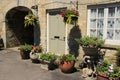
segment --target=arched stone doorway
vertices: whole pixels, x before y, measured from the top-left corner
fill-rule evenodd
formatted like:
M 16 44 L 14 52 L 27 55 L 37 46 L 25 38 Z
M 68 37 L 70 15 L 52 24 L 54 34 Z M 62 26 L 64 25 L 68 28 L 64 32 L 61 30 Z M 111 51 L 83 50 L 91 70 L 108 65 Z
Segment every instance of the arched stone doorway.
M 24 17 L 29 13 L 27 12 L 31 11 L 29 8 L 21 6 L 17 6 L 19 7 L 15 7 L 8 11 L 5 18 L 6 20 L 6 46 L 7 48 L 12 47 L 14 47 L 25 44 L 25 43 L 28 44 L 34 44 L 34 27 L 32 26 L 26 27 L 25 29 L 24 24 Z

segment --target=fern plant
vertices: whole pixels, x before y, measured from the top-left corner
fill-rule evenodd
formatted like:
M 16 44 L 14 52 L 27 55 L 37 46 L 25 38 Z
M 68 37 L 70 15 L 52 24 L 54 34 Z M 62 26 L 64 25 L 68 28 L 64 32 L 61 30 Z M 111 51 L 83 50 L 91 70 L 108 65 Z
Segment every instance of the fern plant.
M 35 25 L 37 21 L 37 17 L 31 12 L 29 12 L 28 15 L 25 16 L 25 20 L 24 22 L 25 26 L 24 24 L 25 27 L 32 25 L 30 26 L 35 26 Z

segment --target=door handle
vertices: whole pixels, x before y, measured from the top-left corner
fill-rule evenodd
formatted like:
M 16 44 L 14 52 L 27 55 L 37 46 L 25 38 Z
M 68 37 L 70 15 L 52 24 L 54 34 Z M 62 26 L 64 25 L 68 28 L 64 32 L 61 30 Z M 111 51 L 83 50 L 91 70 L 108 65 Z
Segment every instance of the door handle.
M 55 39 L 59 39 L 61 37 L 58 36 L 54 36 Z

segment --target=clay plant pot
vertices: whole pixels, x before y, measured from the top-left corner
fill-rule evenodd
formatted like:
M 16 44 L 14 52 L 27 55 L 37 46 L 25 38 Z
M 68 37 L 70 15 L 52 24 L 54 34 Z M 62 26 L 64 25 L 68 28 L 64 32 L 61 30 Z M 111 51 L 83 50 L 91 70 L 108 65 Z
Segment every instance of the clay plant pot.
M 100 73 L 97 73 L 97 80 L 110 80 L 108 76 L 104 74 Z
M 73 61 L 69 62 L 63 61 L 59 66 L 62 72 L 65 73 L 69 73 L 73 72 L 75 62 Z

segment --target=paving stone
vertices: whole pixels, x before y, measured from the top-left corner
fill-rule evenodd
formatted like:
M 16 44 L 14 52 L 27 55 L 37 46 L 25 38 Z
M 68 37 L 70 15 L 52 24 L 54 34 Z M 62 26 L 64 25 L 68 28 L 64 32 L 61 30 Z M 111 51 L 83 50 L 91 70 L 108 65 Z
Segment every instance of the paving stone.
M 61 72 L 59 68 L 55 70 L 51 70 L 53 71 L 49 70 L 50 71 L 42 69 L 41 70 L 40 64 L 36 64 L 32 63 L 30 59 L 24 60 L 22 60 L 20 56 L 19 51 L 15 51 L 6 49 L 7 50 L 4 50 L 0 51 L 0 80 L 83 80 L 81 76 L 81 72 L 79 70 L 73 73 L 67 74 Z

